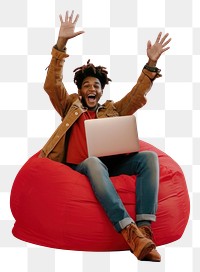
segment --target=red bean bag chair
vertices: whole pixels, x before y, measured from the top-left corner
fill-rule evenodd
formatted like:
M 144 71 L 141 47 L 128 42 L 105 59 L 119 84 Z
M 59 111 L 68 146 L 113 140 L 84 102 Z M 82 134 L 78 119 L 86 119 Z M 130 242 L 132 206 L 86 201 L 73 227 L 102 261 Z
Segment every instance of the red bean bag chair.
M 16 176 L 12 189 L 10 202 L 11 206 L 11 210 L 16 221 L 12 231 L 14 236 L 25 241 L 43 246 L 61 249 L 88 251 L 106 251 L 125 250 L 130 249 L 121 235 L 116 232 L 94 195 L 87 178 L 83 175 L 73 170 L 65 165 L 46 158 L 38 158 L 38 153 L 29 159 Z M 157 246 L 169 243 L 179 239 L 182 235 L 188 222 L 190 205 L 188 193 L 184 176 L 182 171 L 175 161 L 163 152 L 146 142 L 140 141 L 141 150 L 151 150 L 156 152 L 159 156 L 160 168 L 160 182 L 157 221 L 152 224 L 155 242 Z M 132 218 L 135 218 L 135 176 L 120 175 L 120 176 L 110 178 Z

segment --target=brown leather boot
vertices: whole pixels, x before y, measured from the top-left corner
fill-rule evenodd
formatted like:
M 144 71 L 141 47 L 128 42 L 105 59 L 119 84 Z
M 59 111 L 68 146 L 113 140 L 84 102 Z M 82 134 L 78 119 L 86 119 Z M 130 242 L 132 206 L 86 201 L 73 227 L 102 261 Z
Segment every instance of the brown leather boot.
M 159 262 L 161 261 L 161 256 L 156 249 L 151 249 L 153 250 L 149 252 L 142 260 L 142 261 L 146 261 Z M 148 226 L 142 226 L 140 227 L 139 228 L 139 229 L 145 237 L 151 240 L 153 240 L 153 234 L 151 228 Z
M 145 237 L 135 224 L 131 223 L 131 224 L 121 231 L 121 233 L 126 241 L 130 247 L 131 248 L 131 252 L 136 256 L 138 260 L 142 260 L 151 250 L 155 248 L 155 244 L 149 239 Z

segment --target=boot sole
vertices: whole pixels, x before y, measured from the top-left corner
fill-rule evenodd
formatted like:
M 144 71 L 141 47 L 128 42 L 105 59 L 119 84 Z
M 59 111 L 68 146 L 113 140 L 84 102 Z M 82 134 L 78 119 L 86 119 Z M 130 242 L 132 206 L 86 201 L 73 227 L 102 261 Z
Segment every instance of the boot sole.
M 146 261 L 157 262 L 161 262 L 161 256 L 158 257 L 157 255 L 157 259 L 155 256 L 151 255 L 151 252 L 149 253 L 144 257 L 145 258 L 140 261 Z
M 161 259 L 152 259 L 143 257 L 145 258 L 140 261 L 145 261 L 148 262 L 146 261 L 155 262 L 161 262 Z
M 147 254 L 151 252 L 153 248 L 154 250 L 155 248 L 155 244 L 150 242 L 149 243 L 145 245 L 145 246 L 140 253 L 138 257 L 138 260 L 143 260 Z

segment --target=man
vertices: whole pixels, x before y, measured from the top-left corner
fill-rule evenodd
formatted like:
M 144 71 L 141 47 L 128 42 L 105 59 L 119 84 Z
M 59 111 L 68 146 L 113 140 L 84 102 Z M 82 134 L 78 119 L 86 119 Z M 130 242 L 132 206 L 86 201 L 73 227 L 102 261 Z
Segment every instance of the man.
M 131 251 L 139 260 L 160 261 L 161 257 L 155 248 L 155 244 L 152 240 L 151 222 L 156 220 L 156 215 L 158 196 L 159 174 L 159 168 L 157 155 L 153 152 L 148 151 L 108 157 L 104 158 L 88 157 L 84 127 L 84 120 L 94 118 L 103 118 L 113 116 L 131 115 L 146 103 L 145 96 L 150 89 L 154 80 L 161 76 L 160 71 L 156 66 L 157 61 L 162 53 L 169 49 L 167 46 L 171 39 L 166 40 L 168 35 L 159 34 L 153 46 L 149 40 L 147 44 L 147 55 L 149 59 L 142 72 L 136 84 L 128 94 L 118 102 L 108 101 L 101 106 L 98 102 L 102 95 L 105 85 L 111 81 L 107 76 L 106 68 L 101 66 L 96 67 L 88 61 L 87 64 L 74 70 L 75 74 L 74 81 L 78 89 L 78 93 L 69 95 L 66 90 L 62 80 L 62 71 L 65 60 L 69 55 L 66 54 L 66 45 L 68 40 L 84 33 L 84 31 L 75 32 L 75 26 L 78 20 L 78 15 L 73 19 L 74 14 L 73 10 L 70 17 L 67 10 L 64 21 L 60 14 L 61 24 L 57 43 L 52 50 L 52 59 L 48 69 L 46 80 L 44 86 L 45 91 L 47 92 L 53 105 L 62 118 L 62 122 L 41 151 L 40 157 L 45 157 L 66 164 L 75 170 L 87 176 L 96 197 L 103 208 L 114 227 L 124 238 L 130 247 Z M 120 174 L 137 175 L 136 190 L 136 222 L 130 217 L 114 187 L 109 177 Z

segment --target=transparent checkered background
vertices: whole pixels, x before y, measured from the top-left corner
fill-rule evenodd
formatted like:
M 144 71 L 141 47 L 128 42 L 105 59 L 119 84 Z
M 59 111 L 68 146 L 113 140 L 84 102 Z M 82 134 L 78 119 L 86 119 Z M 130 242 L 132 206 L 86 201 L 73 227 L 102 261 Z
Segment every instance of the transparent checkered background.
M 17 0 L 7 0 L 0 3 L 0 120 L 0 242 L 0 271 L 9 272 L 62 272 L 66 271 L 83 272 L 101 272 L 134 271 L 143 272 L 200 271 L 200 209 L 200 130 L 199 120 L 200 116 L 200 19 L 199 15 L 200 5 L 200 0 L 122 0 L 103 0 L 99 1 L 91 0 Z M 64 80 L 69 92 L 77 91 L 73 82 L 73 69 L 83 64 L 90 58 L 93 63 L 106 66 L 113 81 L 105 90 L 103 100 L 109 99 L 118 100 L 132 87 L 147 60 L 146 53 L 146 43 L 148 39 L 154 41 L 159 31 L 168 32 L 173 39 L 171 43 L 171 49 L 158 61 L 158 67 L 162 69 L 163 77 L 157 80 L 148 96 L 148 104 L 142 109 L 137 112 L 138 127 L 140 138 L 156 146 L 166 152 L 180 164 L 186 176 L 191 202 L 191 211 L 189 223 L 182 238 L 178 241 L 158 248 L 163 258 L 161 263 L 138 262 L 129 251 L 104 253 L 80 252 L 57 250 L 37 246 L 17 240 L 12 236 L 11 231 L 14 221 L 9 206 L 10 191 L 16 174 L 29 157 L 38 151 L 44 144 L 61 121 L 43 90 L 43 84 L 46 73 L 45 68 L 49 65 L 51 48 L 56 42 L 59 26 L 59 13 L 64 14 L 67 9 L 81 13 L 77 29 L 84 29 L 86 33 L 70 41 L 68 45 L 69 58 L 64 69 Z

